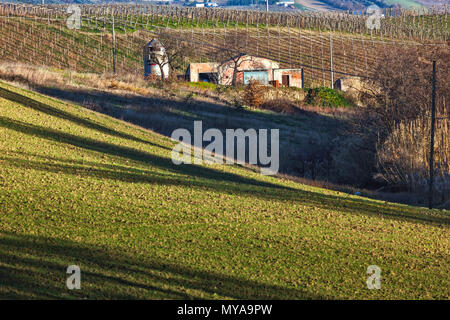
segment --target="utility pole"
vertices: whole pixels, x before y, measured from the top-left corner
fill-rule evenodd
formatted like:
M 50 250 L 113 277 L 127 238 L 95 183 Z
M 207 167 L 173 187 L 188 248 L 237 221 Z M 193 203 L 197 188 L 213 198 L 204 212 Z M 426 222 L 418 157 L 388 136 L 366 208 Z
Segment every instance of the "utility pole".
M 115 26 L 114 15 L 114 11 L 112 14 L 112 28 L 113 46 L 112 50 L 113 56 L 113 72 L 115 75 L 116 71 L 116 65 L 115 48 L 116 44 L 115 37 Z
M 334 89 L 334 73 L 333 56 L 333 45 L 332 36 L 332 32 L 330 32 L 330 57 L 331 75 L 331 89 Z
M 434 171 L 434 151 L 435 119 L 436 107 L 435 103 L 436 89 L 436 62 L 434 59 L 433 63 L 433 67 L 432 88 L 432 107 L 431 122 L 431 126 L 430 159 L 429 166 L 430 170 L 429 175 L 429 209 L 432 209 L 433 201 L 433 193 Z
M 269 12 L 269 2 L 268 1 L 270 0 L 266 0 L 266 12 Z

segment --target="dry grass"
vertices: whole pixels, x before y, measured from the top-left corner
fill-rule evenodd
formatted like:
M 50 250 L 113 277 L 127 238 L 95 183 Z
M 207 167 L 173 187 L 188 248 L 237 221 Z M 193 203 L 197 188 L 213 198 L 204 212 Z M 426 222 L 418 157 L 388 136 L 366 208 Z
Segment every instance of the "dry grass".
M 123 74 L 116 75 L 109 73 L 102 74 L 90 73 L 80 73 L 72 71 L 41 67 L 31 65 L 16 63 L 0 63 L 0 78 L 5 80 L 24 83 L 31 87 L 34 86 L 47 86 L 51 85 L 60 87 L 69 86 L 80 86 L 101 89 L 121 90 L 144 95 L 154 94 L 156 92 L 149 82 L 142 79 L 137 79 L 132 75 Z
M 273 112 L 288 114 L 295 114 L 302 113 L 302 110 L 296 105 L 289 100 L 285 98 L 281 98 L 277 99 L 274 99 L 266 101 L 259 106 L 261 109 L 275 111 Z
M 379 164 L 383 169 L 383 177 L 389 184 L 406 186 L 410 191 L 417 192 L 426 192 L 429 178 L 430 138 L 431 122 L 429 118 L 420 118 L 413 121 L 400 123 L 382 144 L 378 147 L 378 160 Z M 450 119 L 442 119 L 436 123 L 435 139 L 434 150 L 435 148 L 434 166 L 436 179 L 435 188 L 443 202 L 450 199 Z

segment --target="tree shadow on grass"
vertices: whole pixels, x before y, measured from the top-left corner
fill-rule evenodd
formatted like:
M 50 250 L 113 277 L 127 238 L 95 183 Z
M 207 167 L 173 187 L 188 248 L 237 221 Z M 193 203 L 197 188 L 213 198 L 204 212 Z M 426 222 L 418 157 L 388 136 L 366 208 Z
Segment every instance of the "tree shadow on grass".
M 295 130 L 300 123 L 313 127 L 319 132 L 323 127 L 334 137 L 338 129 L 347 125 L 347 121 L 342 118 L 324 116 L 314 112 L 303 110 L 297 114 L 265 113 L 247 109 L 238 109 L 219 102 L 197 101 L 190 102 L 177 99 L 173 97 L 126 95 L 98 90 L 90 90 L 79 88 L 67 88 L 61 89 L 34 84 L 33 88 L 38 92 L 52 97 L 93 108 L 89 105 L 94 104 L 94 110 L 116 118 L 121 119 L 139 126 L 153 130 L 163 135 L 170 136 L 173 131 L 181 127 L 190 130 L 194 121 L 202 120 L 204 128 L 215 128 L 225 132 L 226 129 L 238 128 L 247 129 L 266 129 L 270 127 L 276 128 L 286 125 Z M 170 120 L 160 123 L 165 118 Z M 286 135 L 285 139 L 290 138 Z
M 46 86 L 36 83 L 29 83 L 35 91 L 55 98 L 84 106 L 118 119 L 122 119 L 130 123 L 153 130 L 163 135 L 169 136 L 176 129 L 182 127 L 190 130 L 194 121 L 201 119 L 205 128 L 216 128 L 222 130 L 240 127 L 245 130 L 249 128 L 258 129 L 266 129 L 268 125 L 276 127 L 287 125 L 294 129 L 301 123 L 307 123 L 318 130 L 323 127 L 334 137 L 337 133 L 337 128 L 345 126 L 348 122 L 341 118 L 323 116 L 317 113 L 304 110 L 298 115 L 274 113 L 267 114 L 250 110 L 227 107 L 222 103 L 218 103 L 203 101 L 197 101 L 193 103 L 178 100 L 174 98 L 157 96 L 141 96 L 133 94 L 124 95 L 117 93 L 99 90 L 92 90 L 80 88 L 58 88 Z M 31 107 L 41 103 L 26 97 L 26 102 L 19 93 L 14 95 L 13 100 L 26 106 Z M 59 116 L 53 112 L 59 110 L 51 107 L 53 113 L 48 113 L 48 107 L 39 109 L 51 115 Z M 249 121 L 241 121 L 246 118 Z M 283 139 L 289 139 L 288 135 Z
M 46 299 L 63 298 L 112 299 L 193 299 L 212 298 L 216 295 L 236 299 L 321 299 L 326 298 L 298 289 L 266 284 L 238 277 L 202 270 L 202 266 L 191 266 L 181 265 L 168 260 L 145 257 L 141 258 L 122 251 L 60 239 L 18 234 L 0 231 L 0 298 L 18 299 L 42 298 Z M 66 280 L 69 276 L 66 272 L 68 265 L 78 265 L 81 270 L 81 290 L 67 290 Z
M 428 215 L 411 208 L 406 209 L 396 205 L 390 206 L 363 199 L 350 198 L 343 196 L 326 195 L 322 193 L 296 189 L 267 184 L 252 184 L 236 181 L 223 183 L 222 179 L 189 179 L 190 177 L 175 175 L 168 173 L 158 172 L 148 169 L 87 161 L 68 160 L 31 154 L 18 153 L 13 157 L 0 156 L 3 163 L 20 168 L 45 172 L 63 173 L 81 177 L 94 177 L 100 179 L 108 179 L 132 183 L 140 183 L 183 186 L 193 189 L 201 189 L 210 192 L 218 192 L 274 201 L 285 201 L 295 203 L 303 203 L 311 207 L 316 207 L 331 210 L 338 210 L 343 214 L 352 214 L 373 216 L 374 215 L 385 218 L 408 221 L 418 223 L 429 223 L 450 225 L 450 218 L 446 215 Z M 42 161 L 30 160 L 30 157 L 36 157 Z
M 168 149 L 168 148 L 162 145 L 158 145 L 125 133 L 115 130 L 86 118 L 82 118 L 70 113 L 43 103 L 39 101 L 0 87 L 0 97 L 21 104 L 22 106 L 30 108 L 55 117 L 70 121 L 86 128 L 96 130 L 105 134 L 134 141 L 152 145 Z
M 26 134 L 43 139 L 72 145 L 80 148 L 102 153 L 128 160 L 139 162 L 150 166 L 158 168 L 167 170 L 169 172 L 178 173 L 209 180 L 226 181 L 241 184 L 270 187 L 275 188 L 287 188 L 282 186 L 253 179 L 243 177 L 235 174 L 220 172 L 203 166 L 193 165 L 174 165 L 170 158 L 165 158 L 157 156 L 153 154 L 128 147 L 122 146 L 85 137 L 82 137 L 56 130 L 0 116 L 0 126 L 14 130 L 21 133 Z
M 416 210 L 404 209 L 399 206 L 384 206 L 367 200 L 328 195 L 295 189 L 280 185 L 243 177 L 235 174 L 220 172 L 203 166 L 191 165 L 178 166 L 173 164 L 170 159 L 157 156 L 153 154 L 122 146 L 70 134 L 53 129 L 23 122 L 0 116 L 0 126 L 12 129 L 22 133 L 48 140 L 69 144 L 77 147 L 118 157 L 126 160 L 128 159 L 175 173 L 191 177 L 191 179 L 158 175 L 148 171 L 138 170 L 141 172 L 124 172 L 123 168 L 117 167 L 110 170 L 103 168 L 96 168 L 99 164 L 95 164 L 84 174 L 104 178 L 108 178 L 129 181 L 138 181 L 152 183 L 183 185 L 194 187 L 208 188 L 215 191 L 231 193 L 285 201 L 303 202 L 312 205 L 332 210 L 338 209 L 343 213 L 348 213 L 372 215 L 378 215 L 384 217 L 422 223 L 450 224 L 450 218 L 445 215 L 438 215 L 434 216 L 425 214 Z M 73 167 L 73 164 L 67 165 L 48 165 L 31 162 L 27 164 L 46 171 L 58 170 L 76 174 L 86 169 Z M 63 117 L 71 117 L 63 113 Z M 93 125 L 85 123 L 86 127 Z M 198 177 L 202 180 L 194 180 Z M 21 164 L 18 160 L 16 165 Z

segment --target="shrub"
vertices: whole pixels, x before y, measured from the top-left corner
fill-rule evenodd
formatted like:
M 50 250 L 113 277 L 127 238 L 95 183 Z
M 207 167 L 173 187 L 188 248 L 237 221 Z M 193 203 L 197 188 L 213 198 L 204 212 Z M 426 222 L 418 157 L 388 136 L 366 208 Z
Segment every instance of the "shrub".
M 147 76 L 146 75 L 145 79 L 149 85 L 156 88 L 160 88 L 160 89 L 164 87 L 163 80 L 162 82 L 161 77 L 158 76 L 153 74 L 151 74 Z
M 260 83 L 259 82 L 255 80 L 251 80 L 245 88 L 243 92 L 243 100 L 244 104 L 245 104 L 252 107 L 259 107 L 264 101 L 264 87 L 260 85 Z
M 308 89 L 306 100 L 307 104 L 320 106 L 323 107 L 352 107 L 353 105 L 341 92 L 325 87 L 317 87 L 319 88 Z

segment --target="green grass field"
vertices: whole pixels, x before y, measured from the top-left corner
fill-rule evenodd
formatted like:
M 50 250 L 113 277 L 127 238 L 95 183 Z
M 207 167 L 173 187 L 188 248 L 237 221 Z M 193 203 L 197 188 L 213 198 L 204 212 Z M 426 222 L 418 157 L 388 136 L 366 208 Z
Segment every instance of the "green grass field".
M 172 165 L 170 152 L 174 143 L 167 138 L 97 113 L 0 82 L 0 298 L 127 298 L 250 299 L 254 298 L 331 299 L 337 298 L 368 299 L 449 298 L 449 212 L 391 204 L 298 184 L 273 177 L 265 177 L 251 169 L 238 166 L 220 166 Z M 381 290 L 369 290 L 366 286 L 368 265 L 377 265 L 382 269 Z M 81 267 L 81 290 L 66 289 L 67 267 L 75 264 Z

